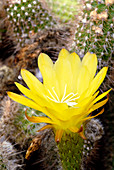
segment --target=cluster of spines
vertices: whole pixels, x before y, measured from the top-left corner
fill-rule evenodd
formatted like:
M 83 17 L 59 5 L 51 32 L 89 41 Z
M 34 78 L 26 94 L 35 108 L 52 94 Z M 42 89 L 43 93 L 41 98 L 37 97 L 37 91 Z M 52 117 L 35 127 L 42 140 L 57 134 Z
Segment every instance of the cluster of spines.
M 8 98 L 5 98 L 2 102 L 2 116 L 0 122 L 0 134 L 6 138 L 7 138 L 14 143 L 18 145 L 19 145 L 20 148 L 27 148 L 27 147 L 30 143 L 31 140 L 35 134 L 38 134 L 35 132 L 43 126 L 39 124 L 34 124 L 27 120 L 25 116 L 25 112 L 27 109 L 27 114 L 31 115 L 35 114 L 42 115 L 42 113 L 36 112 L 33 110 L 27 107 L 22 106 L 17 103 L 12 101 Z
M 97 142 L 101 139 L 104 131 L 103 132 L 103 127 L 101 123 L 98 119 L 93 119 L 91 120 L 86 122 L 85 127 L 85 132 L 86 140 L 84 140 L 78 135 L 80 134 L 72 133 L 68 133 L 63 135 L 62 140 L 58 145 L 59 151 L 60 156 L 62 163 L 64 169 L 69 169 L 74 170 L 72 169 L 82 170 L 87 169 L 87 167 L 89 163 L 90 158 L 92 155 L 97 153 L 96 150 L 98 150 L 99 146 L 97 146 Z M 89 160 L 88 161 L 88 162 L 86 161 L 86 167 L 83 166 L 84 163 L 85 165 L 85 160 Z M 93 156 L 96 158 L 96 155 Z M 94 160 L 93 161 L 94 163 Z
M 95 0 L 96 1 L 90 0 L 86 0 L 83 5 L 82 10 L 78 18 L 80 18 L 79 19 L 76 25 L 76 29 L 75 34 L 73 46 L 76 51 L 78 50 L 79 55 L 83 57 L 84 54 L 88 51 L 95 53 L 98 57 L 103 59 L 104 60 L 108 60 L 112 56 L 113 50 L 113 26 L 113 17 L 112 13 L 113 9 L 113 4 L 106 4 L 106 1 L 102 0 L 99 1 Z
M 59 152 L 62 164 L 62 165 L 65 170 L 68 169 L 72 170 L 75 169 L 79 170 L 80 169 L 82 156 L 83 146 L 84 142 L 83 144 L 83 139 L 81 138 L 80 137 L 78 134 L 68 133 L 70 134 L 64 134 L 62 138 L 62 141 L 58 144 Z
M 14 32 L 13 35 L 17 41 L 22 46 L 25 44 L 23 43 L 28 43 L 29 39 L 33 37 L 34 37 L 35 33 L 40 32 L 40 31 L 45 29 L 46 30 L 50 28 L 53 28 L 56 23 L 55 19 L 53 19 L 53 18 L 49 12 L 49 11 L 45 9 L 42 5 L 42 3 L 38 0 L 22 0 L 18 2 L 13 4 L 10 4 L 9 7 L 6 8 L 7 13 L 7 17 L 9 21 L 13 27 L 13 29 L 12 31 Z M 25 40 L 26 38 L 26 42 Z
M 14 170 L 19 169 L 23 169 L 24 165 L 23 153 L 18 151 L 14 148 L 14 144 L 13 146 L 12 143 L 6 140 L 2 141 L 2 137 L 0 137 L 0 168 L 1 170 L 5 170 L 9 169 L 8 170 L 12 169 Z

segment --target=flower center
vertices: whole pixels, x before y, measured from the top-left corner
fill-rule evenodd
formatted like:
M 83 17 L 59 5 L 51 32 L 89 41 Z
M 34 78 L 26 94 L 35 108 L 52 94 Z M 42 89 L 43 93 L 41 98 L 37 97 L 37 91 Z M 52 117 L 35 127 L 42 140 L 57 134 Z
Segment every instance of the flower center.
M 75 97 L 79 94 L 77 92 L 76 94 L 72 93 L 72 92 L 67 95 L 66 94 L 66 89 L 67 85 L 65 85 L 64 93 L 62 99 L 60 100 L 57 94 L 54 89 L 54 87 L 52 87 L 53 94 L 51 93 L 49 89 L 48 90 L 49 93 L 51 97 L 47 96 L 49 99 L 57 103 L 67 103 L 68 106 L 73 106 L 77 104 L 79 104 L 74 101 L 80 97 L 81 96 Z

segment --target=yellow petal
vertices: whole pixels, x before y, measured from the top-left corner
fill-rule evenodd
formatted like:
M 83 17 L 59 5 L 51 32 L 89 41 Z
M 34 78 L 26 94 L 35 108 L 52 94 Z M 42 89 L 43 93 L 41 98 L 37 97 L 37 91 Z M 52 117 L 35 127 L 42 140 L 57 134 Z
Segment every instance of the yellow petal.
M 107 91 L 98 96 L 92 103 L 92 105 L 95 103 L 100 100 L 108 94 L 112 89 L 111 89 Z
M 85 56 L 83 57 L 82 64 L 86 66 L 87 66 L 87 68 L 89 71 L 91 78 L 91 80 L 94 76 L 96 72 L 97 68 L 97 59 L 96 54 L 92 54 L 88 52 L 87 52 Z
M 49 113 L 55 117 L 56 117 L 56 119 L 58 119 L 56 120 L 57 121 L 57 120 L 66 120 L 67 119 L 69 119 L 64 113 L 64 110 L 61 110 L 61 107 L 59 107 L 57 108 L 57 105 L 56 108 L 53 107 L 53 108 L 49 108 L 50 107 L 46 108 L 49 114 Z M 66 110 L 68 110 L 67 108 Z M 57 108 L 57 109 L 56 108 Z M 59 110 L 60 109 L 60 110 Z M 58 123 L 59 123 L 59 122 Z
M 92 81 L 89 87 L 88 94 L 89 95 L 90 94 L 94 94 L 97 90 L 103 81 L 106 75 L 108 67 L 107 69 L 107 67 L 103 67 L 95 77 Z
M 69 128 L 68 128 L 71 132 L 76 133 L 79 131 L 79 128 L 75 127 L 71 127 Z
M 24 69 L 22 69 L 21 72 L 22 77 L 27 85 L 33 93 L 38 94 L 38 95 L 43 97 L 43 95 L 45 92 L 44 86 L 43 85 L 33 74 L 28 71 Z
M 56 133 L 55 140 L 57 143 L 60 142 L 63 134 L 63 130 L 62 129 L 60 130 L 56 130 Z
M 61 111 L 68 108 L 67 104 L 65 103 L 56 103 L 48 100 L 47 102 L 45 99 L 46 98 L 42 98 L 36 95 L 28 89 L 21 85 L 22 84 L 16 83 L 15 83 L 17 87 L 18 87 L 21 92 L 29 98 L 31 99 L 40 106 L 45 107 L 49 107 L 47 108 L 53 109 L 53 114 L 54 112 L 54 110 L 58 111 L 62 110 Z M 49 117 L 49 114 L 48 115 Z
M 72 122 L 75 120 L 76 125 L 82 118 L 87 116 L 89 113 L 88 114 L 88 109 L 92 107 L 91 106 L 94 104 L 91 105 L 92 102 L 98 94 L 99 92 L 100 91 L 96 92 L 93 96 L 87 97 L 83 99 L 80 101 L 79 102 L 76 106 L 79 107 L 77 109 L 73 108 L 71 108 L 68 110 L 69 114 L 68 113 L 66 114 L 69 118 L 70 120 L 71 118 Z
M 77 77 L 77 82 L 76 83 L 77 87 L 76 88 L 79 95 L 79 96 L 89 87 L 90 81 L 90 75 L 86 67 L 87 66 L 83 66 L 83 68 L 82 66 Z
M 78 74 L 79 74 L 79 70 L 81 69 L 81 61 L 78 55 L 74 52 L 75 53 L 71 53 L 69 57 L 69 60 L 71 64 L 72 73 L 73 77 L 73 84 L 72 82 L 73 92 L 76 93 L 77 91 L 76 86 Z
M 86 140 L 86 136 L 85 138 L 84 132 L 80 132 L 79 135 L 80 135 L 82 139 Z
M 45 126 L 38 130 L 37 132 L 40 132 L 46 129 L 53 128 L 55 128 L 51 125 L 45 125 Z
M 43 107 L 48 105 L 48 102 L 44 99 L 46 98 L 43 98 L 39 97 L 39 96 L 28 89 L 20 84 L 16 82 L 15 83 L 16 85 L 21 92 L 26 96 L 31 99 L 35 101 L 35 103 L 36 103 L 41 106 L 43 106 Z M 40 91 L 40 90 L 39 89 L 39 91 Z
M 74 133 L 79 133 L 79 134 L 83 139 L 87 139 L 86 138 L 83 131 L 83 126 L 81 126 L 80 129 L 76 127 L 73 127 L 69 128 L 70 131 Z
M 46 115 L 52 119 L 57 121 L 56 118 L 56 114 L 55 116 L 53 112 L 51 115 L 45 107 L 42 107 L 38 105 L 38 104 L 31 100 L 21 95 L 16 94 L 12 92 L 7 92 L 8 96 L 13 100 L 21 104 L 32 108 L 42 112 L 46 114 Z
M 63 48 L 59 53 L 58 59 L 59 59 L 63 58 L 61 59 L 65 58 L 64 59 L 68 58 L 68 57 L 70 54 L 67 50 Z
M 78 103 L 79 102 L 86 99 L 87 97 L 87 99 L 93 97 L 93 100 L 99 93 L 99 91 L 98 91 L 92 96 L 91 94 L 90 96 L 88 95 L 89 87 L 85 92 L 81 94 L 80 98 L 78 99 Z
M 104 107 L 99 113 L 94 116 L 90 116 L 84 119 L 81 120 L 83 121 L 87 121 L 85 120 L 91 119 L 103 113 L 104 111 Z
M 65 57 L 59 57 L 57 61 L 55 62 L 54 67 L 54 68 L 56 75 L 57 80 L 58 80 L 60 92 L 60 99 L 62 99 L 65 89 L 65 85 L 66 87 L 66 95 L 70 93 L 71 93 L 71 92 L 73 88 L 72 81 L 73 83 L 73 77 L 72 73 L 71 64 L 67 56 L 65 60 Z M 64 54 L 63 56 L 65 56 Z
M 90 110 L 89 109 L 89 113 L 90 113 L 97 109 L 101 107 L 105 104 L 106 104 L 109 98 L 110 97 L 106 97 L 108 98 L 92 106 Z
M 40 70 L 43 77 L 43 83 L 47 89 L 49 89 L 51 92 L 53 87 L 54 87 L 54 89 L 56 92 L 58 96 L 60 96 L 59 93 L 59 89 L 58 82 L 56 76 L 56 74 L 53 68 L 53 66 L 54 68 L 53 63 L 49 56 L 43 53 L 42 52 L 39 56 L 38 61 L 38 65 Z
M 48 123 L 55 124 L 52 120 L 46 117 L 41 116 L 43 117 L 38 117 L 34 116 L 30 117 L 25 113 L 25 115 L 29 121 L 36 123 Z
M 71 59 L 72 66 L 75 67 L 76 70 L 76 66 L 81 64 L 81 61 L 79 56 L 74 52 L 70 54 L 69 59 L 70 61 Z
M 48 85 L 50 80 L 52 79 L 52 73 L 53 67 L 53 63 L 49 56 L 43 53 L 41 53 L 38 58 L 38 65 L 40 70 L 43 77 L 43 83 L 46 85 Z
M 37 110 L 42 111 L 42 108 L 37 104 L 31 100 L 26 98 L 27 97 L 25 97 L 21 95 L 16 94 L 12 92 L 7 92 L 8 96 L 13 100 L 19 103 L 32 108 Z

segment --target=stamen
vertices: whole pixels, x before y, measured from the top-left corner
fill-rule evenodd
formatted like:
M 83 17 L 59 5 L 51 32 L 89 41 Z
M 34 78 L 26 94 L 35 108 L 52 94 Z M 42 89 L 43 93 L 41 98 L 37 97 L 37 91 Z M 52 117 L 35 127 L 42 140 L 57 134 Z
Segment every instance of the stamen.
M 66 83 L 64 93 L 62 98 L 61 101 L 62 103 L 63 101 L 66 93 L 66 89 L 67 85 Z
M 73 106 L 79 103 L 74 102 L 67 102 L 68 106 Z M 66 102 L 65 101 L 65 103 L 66 103 Z
M 80 96 L 72 99 L 71 98 L 75 96 L 73 96 L 71 97 L 65 101 L 70 101 L 78 99 Z
M 59 98 L 56 93 L 54 89 L 54 86 L 52 89 L 54 93 L 57 98 L 58 102 L 60 102 Z
M 73 93 L 69 93 L 63 100 L 63 101 L 68 97 L 71 95 L 73 95 Z
M 49 89 L 48 90 L 48 91 L 51 96 L 51 97 L 46 96 L 50 99 L 50 100 L 55 102 L 58 103 L 65 103 L 69 106 L 73 106 L 74 108 L 74 105 L 79 104 L 74 101 L 79 98 L 80 98 L 80 96 L 76 97 L 77 94 L 78 96 L 78 93 L 74 94 L 75 93 L 69 93 L 67 96 L 66 93 L 67 84 L 66 83 L 63 96 L 61 100 L 59 98 L 55 90 L 54 91 L 54 87 L 52 87 L 53 92 L 55 96 L 56 97 L 53 96 Z M 66 94 L 66 98 L 65 96 Z
M 47 98 L 48 98 L 53 101 L 57 103 L 60 103 L 55 99 L 53 99 L 47 96 Z
M 56 100 L 52 94 L 51 93 L 49 89 L 48 90 L 49 93 L 53 99 L 54 100 Z M 48 97 L 48 96 L 47 95 L 47 97 Z

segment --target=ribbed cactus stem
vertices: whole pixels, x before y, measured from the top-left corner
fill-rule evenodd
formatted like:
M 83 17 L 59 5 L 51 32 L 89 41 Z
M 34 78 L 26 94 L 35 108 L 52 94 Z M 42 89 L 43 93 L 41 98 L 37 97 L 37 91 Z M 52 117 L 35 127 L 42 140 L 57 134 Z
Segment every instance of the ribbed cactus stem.
M 80 134 L 74 133 L 70 133 L 68 134 L 64 134 L 61 141 L 58 145 L 59 151 L 60 156 L 63 167 L 64 170 L 72 170 L 77 169 L 75 170 L 80 170 L 82 157 L 83 155 L 83 151 L 84 139 L 83 139 L 78 135 Z

